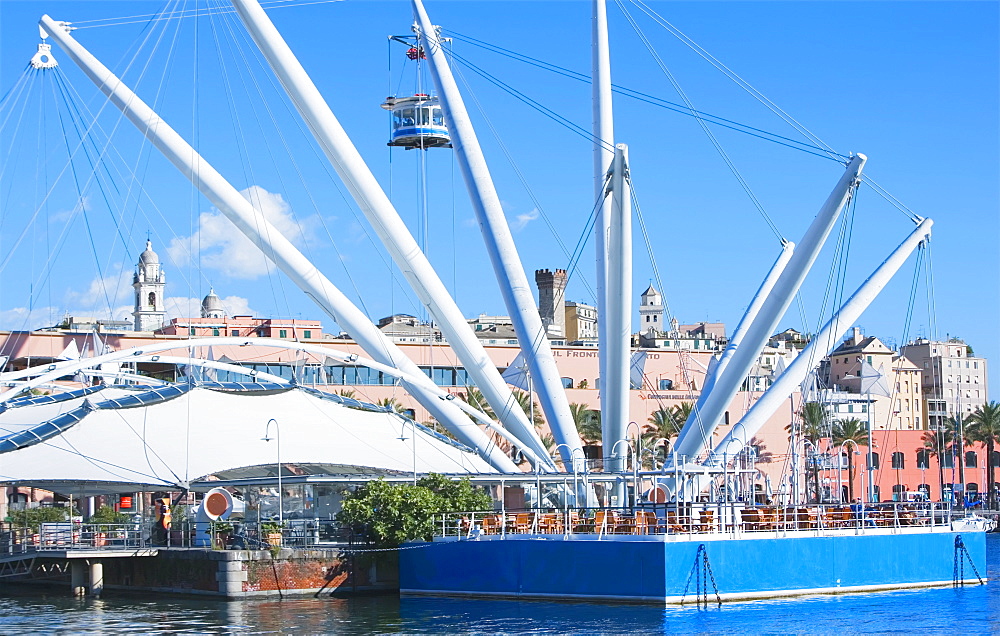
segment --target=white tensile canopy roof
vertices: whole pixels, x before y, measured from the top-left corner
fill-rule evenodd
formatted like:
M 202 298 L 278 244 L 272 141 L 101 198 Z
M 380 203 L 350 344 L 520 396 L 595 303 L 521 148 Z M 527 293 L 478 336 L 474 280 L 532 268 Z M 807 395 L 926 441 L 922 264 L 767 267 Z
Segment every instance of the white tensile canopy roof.
M 496 470 L 468 449 L 402 417 L 370 405 L 305 388 L 207 383 L 200 385 L 176 385 L 128 391 L 109 389 L 54 405 L 26 405 L 0 413 L 0 425 L 4 416 L 18 419 L 0 433 L 0 481 L 20 485 L 32 485 L 59 492 L 80 494 L 179 489 L 219 472 L 249 466 L 276 466 L 280 436 L 280 464 L 332 464 L 401 472 L 490 473 Z M 36 408 L 40 416 L 33 427 L 24 427 L 25 416 Z M 267 434 L 271 441 L 263 441 L 268 421 L 274 419 Z

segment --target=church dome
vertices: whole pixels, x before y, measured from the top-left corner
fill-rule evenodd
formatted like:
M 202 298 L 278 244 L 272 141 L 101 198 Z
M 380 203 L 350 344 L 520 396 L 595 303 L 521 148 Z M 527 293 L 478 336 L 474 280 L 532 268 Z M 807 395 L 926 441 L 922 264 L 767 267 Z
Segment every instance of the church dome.
M 224 309 L 220 299 L 215 293 L 213 288 L 203 300 L 201 306 L 202 317 L 221 317 L 224 313 Z
M 150 240 L 147 240 L 145 249 L 140 256 L 139 261 L 140 265 L 154 264 L 158 264 L 159 260 L 158 256 L 152 249 Z

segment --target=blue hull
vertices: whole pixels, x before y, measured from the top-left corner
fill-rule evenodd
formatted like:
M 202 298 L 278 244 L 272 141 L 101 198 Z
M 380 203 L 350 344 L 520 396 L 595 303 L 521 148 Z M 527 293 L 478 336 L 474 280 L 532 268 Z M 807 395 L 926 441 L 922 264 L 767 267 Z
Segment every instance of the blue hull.
M 698 592 L 698 574 L 706 571 L 696 557 L 702 544 L 716 584 L 706 581 L 700 590 L 714 600 L 716 586 L 721 598 L 730 600 L 814 593 L 832 593 L 953 584 L 955 573 L 955 538 L 960 534 L 979 575 L 986 576 L 985 533 L 977 532 L 958 533 L 944 530 L 936 532 L 818 536 L 814 535 L 748 538 L 635 537 L 574 538 L 525 536 L 469 541 L 438 541 L 400 550 L 400 589 L 403 594 L 424 594 L 610 600 L 666 603 L 693 602 Z M 966 558 L 963 573 L 966 581 L 977 582 L 973 568 Z

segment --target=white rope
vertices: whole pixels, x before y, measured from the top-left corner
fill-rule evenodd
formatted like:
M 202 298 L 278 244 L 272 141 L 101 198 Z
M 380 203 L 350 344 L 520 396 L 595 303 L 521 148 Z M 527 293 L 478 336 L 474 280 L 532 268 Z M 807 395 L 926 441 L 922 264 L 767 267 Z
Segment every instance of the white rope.
M 198 8 L 190 9 L 183 9 L 151 14 L 146 14 L 109 18 L 86 20 L 72 23 L 75 28 L 82 29 L 124 25 L 140 23 L 155 22 L 214 15 L 235 14 L 233 7 L 219 7 L 202 9 Z M 289 8 L 339 2 L 344 0 L 267 0 L 259 4 L 266 9 Z
M 622 0 L 616 0 L 616 2 L 635 32 L 642 42 L 662 72 L 667 78 L 688 109 L 743 189 L 768 226 L 783 245 L 786 241 L 750 187 L 748 183 L 700 114 L 676 78 L 663 61 L 637 23 L 625 7 Z
M 817 136 L 800 123 L 733 71 L 647 5 L 643 0 L 628 0 L 692 50 L 733 81 L 812 143 L 825 149 L 830 157 L 844 164 L 843 158 Z

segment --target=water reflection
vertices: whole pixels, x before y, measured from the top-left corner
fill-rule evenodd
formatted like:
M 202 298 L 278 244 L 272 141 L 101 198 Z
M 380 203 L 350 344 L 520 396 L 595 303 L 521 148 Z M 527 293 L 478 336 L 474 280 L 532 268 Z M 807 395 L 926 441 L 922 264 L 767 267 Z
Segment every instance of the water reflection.
M 986 587 L 947 588 L 733 603 L 704 611 L 689 607 L 527 601 L 381 596 L 353 598 L 307 598 L 230 602 L 196 599 L 159 599 L 109 594 L 102 600 L 72 598 L 62 587 L 42 591 L 6 588 L 0 597 L 0 633 L 7 635 L 57 631 L 89 634 L 123 632 L 158 633 L 315 634 L 430 634 L 453 633 L 506 634 L 591 633 L 621 634 L 674 632 L 743 634 L 760 633 L 804 634 L 817 632 L 954 634 L 958 629 L 967 634 L 1000 633 L 1000 544 L 1000 534 L 988 537 L 989 576 L 994 580 Z

